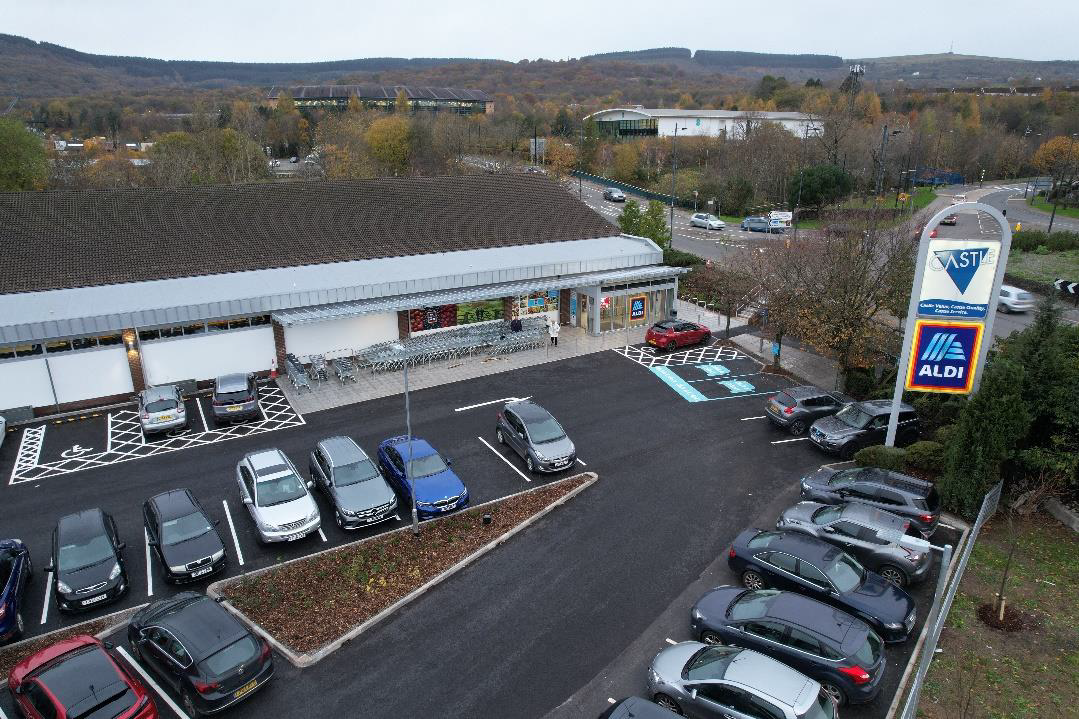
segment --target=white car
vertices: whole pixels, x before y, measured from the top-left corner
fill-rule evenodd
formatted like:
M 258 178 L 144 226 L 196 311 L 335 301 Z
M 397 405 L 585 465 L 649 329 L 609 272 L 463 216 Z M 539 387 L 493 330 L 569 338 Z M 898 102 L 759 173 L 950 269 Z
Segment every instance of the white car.
M 318 507 L 310 490 L 313 486 L 312 481 L 304 481 L 289 458 L 280 449 L 267 449 L 248 453 L 237 465 L 236 471 L 240 497 L 256 526 L 260 540 L 264 542 L 285 542 L 298 540 L 318 530 L 320 526 L 320 515 Z
M 951 204 L 955 205 L 956 204 L 967 202 L 967 198 L 965 194 L 958 194 L 953 196 L 951 200 Z
M 1034 307 L 1034 297 L 1028 292 L 1020 288 L 1008 285 L 1002 285 L 999 296 L 997 310 L 1005 313 L 1022 312 L 1026 312 Z
M 714 215 L 706 213 L 696 213 L 690 217 L 690 225 L 694 227 L 700 227 L 711 230 L 712 229 L 721 230 L 725 228 L 725 223 Z

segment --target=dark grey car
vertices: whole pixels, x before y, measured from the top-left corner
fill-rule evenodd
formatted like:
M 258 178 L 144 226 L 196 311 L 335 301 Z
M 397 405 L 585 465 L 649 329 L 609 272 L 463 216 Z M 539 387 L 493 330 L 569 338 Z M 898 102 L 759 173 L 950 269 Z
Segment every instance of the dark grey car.
M 398 504 L 396 494 L 374 463 L 356 442 L 349 437 L 335 436 L 320 441 L 310 455 L 310 474 L 315 483 L 326 495 L 334 506 L 336 524 L 343 529 L 353 529 L 372 525 L 383 521 L 399 518 L 397 514 Z
M 912 523 L 896 515 L 865 504 L 853 503 L 830 505 L 813 502 L 801 502 L 784 511 L 776 525 L 777 529 L 801 531 L 829 542 L 852 554 L 864 565 L 900 587 L 925 580 L 929 572 L 932 558 L 929 541 L 907 534 Z
M 776 425 L 787 430 L 794 436 L 801 436 L 817 419 L 835 414 L 845 406 L 854 402 L 853 398 L 835 391 L 828 391 L 812 386 L 796 386 L 781 391 L 770 398 L 765 407 L 767 417 Z
M 561 426 L 547 410 L 528 400 L 508 403 L 498 414 L 496 424 L 496 438 L 500 444 L 508 445 L 523 458 L 529 472 L 559 472 L 570 468 L 576 460 L 575 447 Z
M 260 413 L 258 401 L 259 393 L 257 383 L 252 375 L 238 373 L 221 376 L 215 379 L 212 396 L 212 413 L 216 423 L 231 423 L 259 417 Z
M 800 480 L 801 499 L 828 504 L 856 502 L 870 505 L 897 515 L 908 521 L 925 539 L 933 534 L 939 522 L 941 509 L 939 494 L 932 483 L 891 470 L 871 467 L 863 467 L 839 470 L 823 467 Z
M 833 415 L 816 420 L 810 428 L 809 439 L 817 448 L 850 460 L 856 452 L 868 446 L 884 444 L 891 407 L 890 400 L 872 400 L 849 404 Z M 920 423 L 912 406 L 901 403 L 897 429 L 896 444 L 901 445 L 915 441 L 920 433 Z

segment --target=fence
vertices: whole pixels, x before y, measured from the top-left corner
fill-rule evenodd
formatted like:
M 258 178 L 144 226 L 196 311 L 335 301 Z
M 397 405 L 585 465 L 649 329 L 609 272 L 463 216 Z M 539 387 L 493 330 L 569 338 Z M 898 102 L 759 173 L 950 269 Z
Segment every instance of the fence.
M 919 698 L 929 667 L 935 654 L 941 631 L 946 620 L 969 558 L 983 525 L 996 511 L 999 501 L 1003 483 L 999 483 L 985 495 L 977 518 L 973 524 L 958 558 L 955 571 L 949 576 L 948 569 L 951 558 L 951 545 L 945 547 L 933 605 L 926 620 L 926 639 L 921 651 L 919 664 L 911 683 L 910 691 L 899 719 L 912 719 L 916 716 Z
M 586 179 L 606 187 L 614 187 L 649 200 L 658 200 L 666 204 L 671 203 L 671 195 L 649 191 L 642 188 L 608 178 L 574 170 L 571 174 L 575 177 Z M 679 198 L 675 198 L 675 204 L 681 206 L 686 206 L 692 207 L 692 200 L 689 201 L 687 205 L 685 200 Z

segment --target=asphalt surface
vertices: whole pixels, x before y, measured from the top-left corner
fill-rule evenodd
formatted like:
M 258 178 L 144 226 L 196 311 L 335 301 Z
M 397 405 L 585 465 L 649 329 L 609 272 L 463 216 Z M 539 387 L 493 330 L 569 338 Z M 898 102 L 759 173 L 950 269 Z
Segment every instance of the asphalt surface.
M 529 484 L 478 438 L 492 439 L 496 404 L 466 408 L 507 397 L 531 396 L 557 415 L 577 445 L 580 457 L 601 480 L 560 509 L 314 667 L 300 672 L 279 657 L 274 683 L 227 713 L 238 718 L 328 716 L 357 705 L 365 716 L 542 717 L 569 701 L 584 717 L 601 713 L 609 691 L 641 692 L 647 660 L 663 646 L 660 635 L 680 639 L 686 634 L 685 612 L 702 588 L 729 581 L 716 566 L 730 541 L 747 525 L 767 526 L 793 497 L 799 477 L 828 460 L 805 441 L 791 441 L 762 418 L 762 396 L 712 392 L 706 401 L 688 402 L 649 367 L 648 352 L 625 355 L 610 351 L 419 391 L 412 394 L 413 431 L 455 460 L 454 467 L 478 503 L 546 481 L 536 476 Z M 230 554 L 230 575 L 240 572 L 224 506 L 227 502 L 248 570 L 364 536 L 325 525 L 326 543 L 316 535 L 296 543 L 265 548 L 256 543 L 252 524 L 238 503 L 233 467 L 243 453 L 266 446 L 280 447 L 307 473 L 306 455 L 318 439 L 335 434 L 351 434 L 371 453 L 379 440 L 403 431 L 402 397 L 390 397 L 309 415 L 299 424 L 127 460 L 0 487 L 4 534 L 25 539 L 39 567 L 26 598 L 26 620 L 32 634 L 172 594 L 147 563 L 141 527 L 140 503 L 154 493 L 174 487 L 190 487 L 215 519 Z M 96 505 L 114 514 L 124 540 L 132 589 L 122 602 L 76 618 L 61 618 L 45 600 L 45 565 L 51 529 L 59 515 Z M 100 441 L 100 417 L 49 427 L 89 446 Z M 0 477 L 10 476 L 21 431 L 0 449 Z M 740 376 L 763 389 L 767 380 L 746 366 Z M 0 710 L 12 716 L 10 697 L 0 693 Z M 876 704 L 866 713 L 845 712 L 845 716 L 883 716 Z M 903 667 L 897 662 L 890 670 L 897 681 Z

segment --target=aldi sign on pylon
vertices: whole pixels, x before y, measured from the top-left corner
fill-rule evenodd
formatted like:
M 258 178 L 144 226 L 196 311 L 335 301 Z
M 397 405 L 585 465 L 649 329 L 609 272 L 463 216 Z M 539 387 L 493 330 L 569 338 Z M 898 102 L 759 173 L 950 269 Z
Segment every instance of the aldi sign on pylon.
M 905 386 L 906 390 L 952 393 L 969 393 L 972 388 L 980 352 L 984 325 L 979 322 L 948 322 L 928 320 L 918 320 L 914 329 L 914 340 L 912 345 Z

